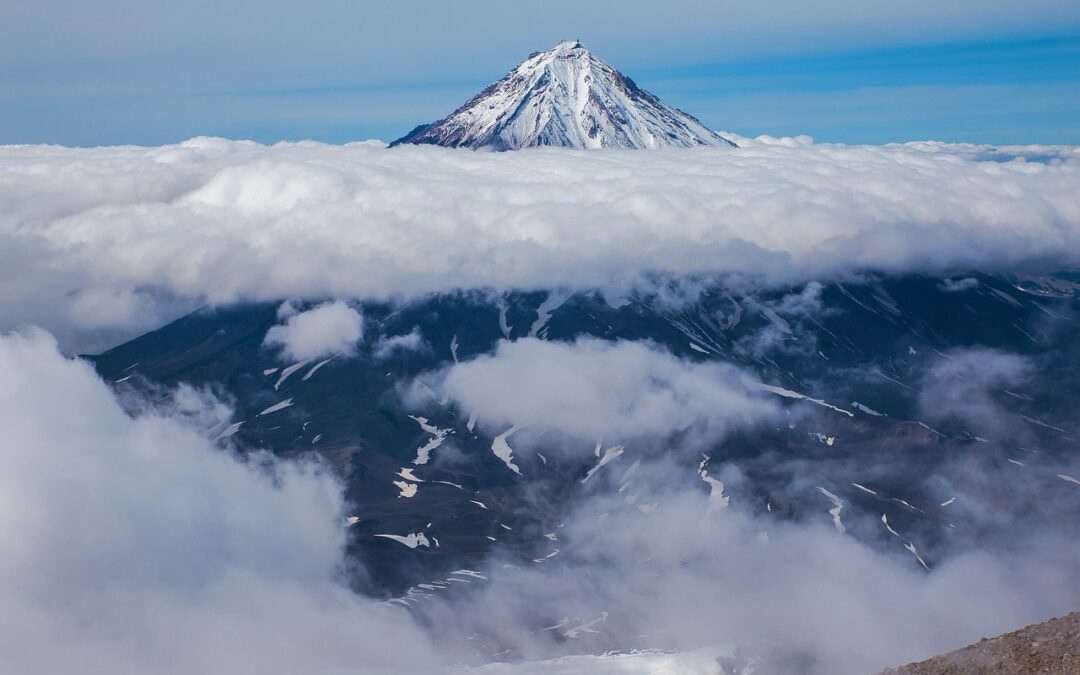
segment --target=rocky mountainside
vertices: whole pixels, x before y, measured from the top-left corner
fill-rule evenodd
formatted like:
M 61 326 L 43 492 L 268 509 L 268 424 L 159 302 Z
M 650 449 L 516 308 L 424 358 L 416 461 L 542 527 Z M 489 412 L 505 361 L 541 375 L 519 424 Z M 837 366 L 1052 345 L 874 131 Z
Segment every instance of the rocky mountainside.
M 268 331 L 279 322 L 277 302 L 200 311 L 94 358 L 97 370 L 120 390 L 156 391 L 183 382 L 224 392 L 236 407 L 233 421 L 212 434 L 247 449 L 265 449 L 284 457 L 319 455 L 342 476 L 357 519 L 350 529 L 350 552 L 367 567 L 366 592 L 412 604 L 437 591 L 420 586 L 460 569 L 478 570 L 492 550 L 528 563 L 568 555 L 558 530 L 566 505 L 607 474 L 618 475 L 650 450 L 636 447 L 572 460 L 542 436 L 485 425 L 486 410 L 462 410 L 445 399 L 432 372 L 492 354 L 505 340 L 567 343 L 582 339 L 649 343 L 691 363 L 728 362 L 751 371 L 773 397 L 791 412 L 784 424 L 733 434 L 717 447 L 703 447 L 686 468 L 687 486 L 757 506 L 771 519 L 820 522 L 892 553 L 916 570 L 933 567 L 945 551 L 996 534 L 966 520 L 950 489 L 975 480 L 961 457 L 969 458 L 1005 484 L 969 485 L 1008 511 L 1025 508 L 1014 487 L 1027 480 L 1038 486 L 1038 500 L 1067 512 L 1076 498 L 1075 475 L 1060 463 L 1074 451 L 1080 333 L 1069 317 L 1080 310 L 1080 300 L 1025 282 L 981 274 L 958 281 L 915 275 L 767 290 L 708 283 L 697 296 L 673 302 L 669 288 L 612 299 L 595 292 L 449 293 L 400 303 L 358 302 L 366 332 L 355 356 L 305 362 L 280 358 L 263 343 Z M 1057 375 L 992 393 L 1023 434 L 1023 441 L 999 446 L 986 441 L 1006 432 L 933 417 L 918 389 L 974 344 L 1022 355 Z M 707 473 L 708 457 L 739 465 L 740 483 L 723 486 Z M 401 399 L 407 385 L 422 393 L 419 402 Z M 810 486 L 803 484 L 809 465 L 821 474 Z M 985 395 L 969 392 L 973 402 L 985 405 Z
M 695 118 L 664 103 L 594 55 L 577 41 L 564 41 L 547 51 L 533 54 L 502 79 L 488 87 L 449 116 L 432 124 L 419 126 L 390 145 L 425 144 L 476 149 L 513 150 L 537 146 L 553 146 L 575 148 L 621 148 L 634 149 L 666 147 L 722 146 L 733 147 L 732 143 L 707 128 Z
M 1031 674 L 1074 675 L 1080 672 L 1080 611 L 1025 628 L 990 639 L 985 639 L 964 648 L 920 662 L 885 671 L 880 675 L 1027 675 Z

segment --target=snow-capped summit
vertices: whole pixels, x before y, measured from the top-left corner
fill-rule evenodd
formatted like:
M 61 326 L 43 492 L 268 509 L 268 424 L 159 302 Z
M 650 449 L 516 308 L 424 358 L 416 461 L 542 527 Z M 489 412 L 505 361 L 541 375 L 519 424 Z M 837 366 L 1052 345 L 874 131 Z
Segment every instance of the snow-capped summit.
M 550 50 L 533 54 L 502 79 L 488 87 L 449 116 L 435 123 L 420 126 L 391 144 L 429 144 L 477 149 L 510 150 L 536 146 L 556 146 L 576 148 L 638 148 L 712 146 L 735 146 L 693 117 L 660 101 L 657 97 L 641 89 L 630 79 L 595 56 L 579 42 L 562 41 Z

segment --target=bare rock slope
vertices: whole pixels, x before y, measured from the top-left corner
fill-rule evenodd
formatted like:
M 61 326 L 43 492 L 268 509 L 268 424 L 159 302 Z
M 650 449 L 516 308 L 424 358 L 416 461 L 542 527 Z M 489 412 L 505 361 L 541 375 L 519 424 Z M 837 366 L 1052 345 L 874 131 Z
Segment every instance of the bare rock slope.
M 1080 674 L 1080 611 L 1066 616 L 1030 626 L 993 638 L 985 639 L 961 649 L 934 657 L 928 660 L 885 671 L 880 675 L 1026 675 L 1030 674 L 1071 675 Z

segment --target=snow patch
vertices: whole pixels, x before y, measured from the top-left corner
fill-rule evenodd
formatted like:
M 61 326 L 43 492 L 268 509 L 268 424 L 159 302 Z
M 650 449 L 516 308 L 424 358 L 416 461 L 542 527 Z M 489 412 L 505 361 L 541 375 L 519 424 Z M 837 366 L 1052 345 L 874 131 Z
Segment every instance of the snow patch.
M 828 511 L 832 517 L 834 525 L 838 533 L 842 535 L 846 533 L 846 529 L 841 520 L 841 512 L 845 504 L 838 496 L 824 488 L 819 486 L 816 489 L 825 496 L 833 503 L 833 508 Z
M 399 543 L 411 549 L 416 549 L 419 545 L 430 549 L 431 543 L 427 536 L 423 533 L 411 533 L 405 536 L 389 534 L 374 534 L 375 537 L 385 538 Z
M 288 398 L 265 409 L 256 416 L 264 416 L 284 409 L 293 405 L 293 398 Z
M 507 439 L 520 429 L 516 425 L 494 438 L 491 447 L 493 454 L 501 460 L 510 470 L 521 476 L 521 470 L 513 463 L 513 450 L 509 444 Z

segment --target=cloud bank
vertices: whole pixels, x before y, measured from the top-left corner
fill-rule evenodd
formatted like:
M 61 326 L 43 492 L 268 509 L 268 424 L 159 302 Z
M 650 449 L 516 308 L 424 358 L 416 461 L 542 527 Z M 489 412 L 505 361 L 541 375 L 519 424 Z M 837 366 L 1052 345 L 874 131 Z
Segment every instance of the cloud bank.
M 47 334 L 0 335 L 0 424 L 4 438 L 0 444 L 0 604 L 0 671 L 27 673 L 295 673 L 418 672 L 437 664 L 424 635 L 406 616 L 356 596 L 340 583 L 345 539 L 341 485 L 319 466 L 274 462 L 262 456 L 244 462 L 213 446 L 196 428 L 221 416 L 215 404 L 200 412 L 200 399 L 190 388 L 179 392 L 170 414 L 162 407 L 130 418 L 88 364 L 63 358 Z
M 69 149 L 52 146 L 0 146 L 0 327 L 44 324 L 68 346 L 88 346 L 88 337 L 131 335 L 204 302 L 225 303 L 245 299 L 385 297 L 468 287 L 582 287 L 623 285 L 650 271 L 674 274 L 744 272 L 779 282 L 829 277 L 863 269 L 899 271 L 1010 267 L 1038 263 L 1080 263 L 1079 153 L 1075 148 L 1039 146 L 1003 148 L 930 143 L 884 146 L 814 145 L 807 139 L 742 139 L 739 151 L 579 152 L 549 149 L 495 155 L 415 146 L 391 151 L 367 143 L 336 146 L 308 143 L 274 145 L 199 138 L 172 146 Z

